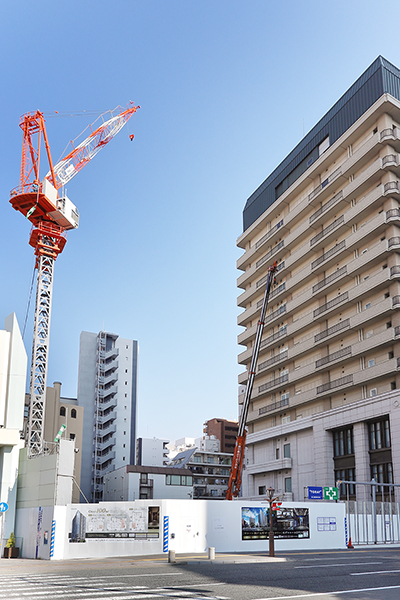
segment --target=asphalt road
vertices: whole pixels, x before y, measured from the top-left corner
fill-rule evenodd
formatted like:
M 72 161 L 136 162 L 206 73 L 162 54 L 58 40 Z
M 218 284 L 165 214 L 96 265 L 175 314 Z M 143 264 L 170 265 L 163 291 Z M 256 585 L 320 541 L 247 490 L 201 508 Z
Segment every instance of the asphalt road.
M 317 600 L 400 600 L 400 548 L 384 547 L 326 552 L 278 553 L 276 561 L 271 562 L 265 554 L 239 555 L 216 554 L 216 561 L 210 562 L 203 556 L 178 556 L 175 564 L 169 564 L 166 557 L 142 557 L 53 562 L 18 559 L 0 559 L 0 600 L 136 600 L 174 598 L 185 600 L 266 600 L 290 598 Z

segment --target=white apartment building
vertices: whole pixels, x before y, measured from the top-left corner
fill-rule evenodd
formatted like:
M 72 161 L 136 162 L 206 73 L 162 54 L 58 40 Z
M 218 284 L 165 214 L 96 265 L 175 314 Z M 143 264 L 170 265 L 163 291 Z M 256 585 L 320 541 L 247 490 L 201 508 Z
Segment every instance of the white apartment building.
M 27 356 L 15 314 L 11 313 L 5 320 L 4 330 L 0 330 L 0 503 L 6 503 L 9 507 L 2 517 L 2 539 L 0 539 L 0 551 L 2 547 L 2 542 L 8 538 L 11 532 L 15 530 L 15 518 L 19 456 L 20 449 L 24 447 L 23 430 L 25 392 L 27 366 Z
M 137 416 L 137 373 L 138 345 L 137 341 L 124 339 L 113 333 L 102 331 L 97 333 L 81 332 L 80 345 L 78 383 L 78 404 L 84 407 L 81 474 L 81 488 L 86 497 L 93 503 L 103 500 L 103 491 L 104 475 L 121 467 L 135 463 L 136 426 Z
M 249 198 L 244 210 L 244 230 L 237 243 L 244 252 L 238 261 L 240 294 L 237 303 L 244 309 L 237 321 L 244 329 L 238 338 L 242 349 L 238 361 L 247 369 L 239 376 L 239 385 L 246 384 L 268 267 L 278 261 L 277 282 L 270 297 L 248 418 L 247 457 L 243 478 L 243 496 L 258 499 L 271 485 L 287 499 L 303 500 L 306 486 L 331 486 L 338 480 L 376 481 L 400 484 L 400 442 L 397 434 L 400 426 L 400 71 L 381 56 L 374 62 Z M 362 499 L 362 488 L 357 486 L 357 499 Z M 351 486 L 350 495 L 355 498 L 355 486 Z M 244 398 L 242 393 L 239 397 L 239 410 Z
M 144 438 L 138 437 L 136 444 L 136 465 L 153 466 L 166 466 L 169 462 L 169 450 L 168 448 L 169 440 L 155 438 Z

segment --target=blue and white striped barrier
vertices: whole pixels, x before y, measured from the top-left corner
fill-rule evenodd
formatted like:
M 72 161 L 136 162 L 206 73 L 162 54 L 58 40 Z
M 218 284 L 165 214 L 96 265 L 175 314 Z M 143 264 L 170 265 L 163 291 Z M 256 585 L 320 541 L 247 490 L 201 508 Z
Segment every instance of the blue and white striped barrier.
M 54 519 L 52 522 L 51 531 L 50 550 L 50 558 L 52 558 L 54 554 L 54 550 L 55 534 L 56 521 Z
M 163 523 L 163 552 L 168 552 L 169 529 L 169 518 L 168 516 L 164 516 Z

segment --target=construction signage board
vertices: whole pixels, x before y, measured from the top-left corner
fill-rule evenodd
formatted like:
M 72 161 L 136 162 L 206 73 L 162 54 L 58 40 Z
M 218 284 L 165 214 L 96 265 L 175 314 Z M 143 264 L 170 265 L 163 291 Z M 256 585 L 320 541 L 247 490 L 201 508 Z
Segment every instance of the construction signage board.
M 324 487 L 324 499 L 327 500 L 339 500 L 338 488 L 336 487 Z
M 310 537 L 309 520 L 309 508 L 286 508 L 282 506 L 272 511 L 272 521 L 274 533 L 274 537 L 278 539 L 297 539 Z M 269 536 L 269 509 L 266 507 L 242 507 L 242 540 L 266 540 Z
M 323 488 L 321 487 L 312 486 L 308 486 L 308 499 L 313 500 L 322 500 L 323 498 Z

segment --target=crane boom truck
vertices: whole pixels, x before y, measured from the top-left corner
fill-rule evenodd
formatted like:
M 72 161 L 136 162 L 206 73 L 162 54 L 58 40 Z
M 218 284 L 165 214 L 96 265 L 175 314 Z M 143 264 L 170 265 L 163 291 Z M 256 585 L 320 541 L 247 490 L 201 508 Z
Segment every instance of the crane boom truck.
M 241 486 L 244 455 L 246 438 L 246 424 L 255 375 L 261 341 L 265 320 L 266 311 L 268 306 L 269 297 L 272 284 L 275 283 L 275 274 L 277 270 L 277 262 L 275 261 L 273 265 L 269 267 L 261 312 L 257 327 L 255 339 L 245 393 L 242 411 L 240 417 L 238 431 L 231 468 L 228 487 L 226 494 L 226 499 L 231 501 L 233 497 L 238 497 Z

